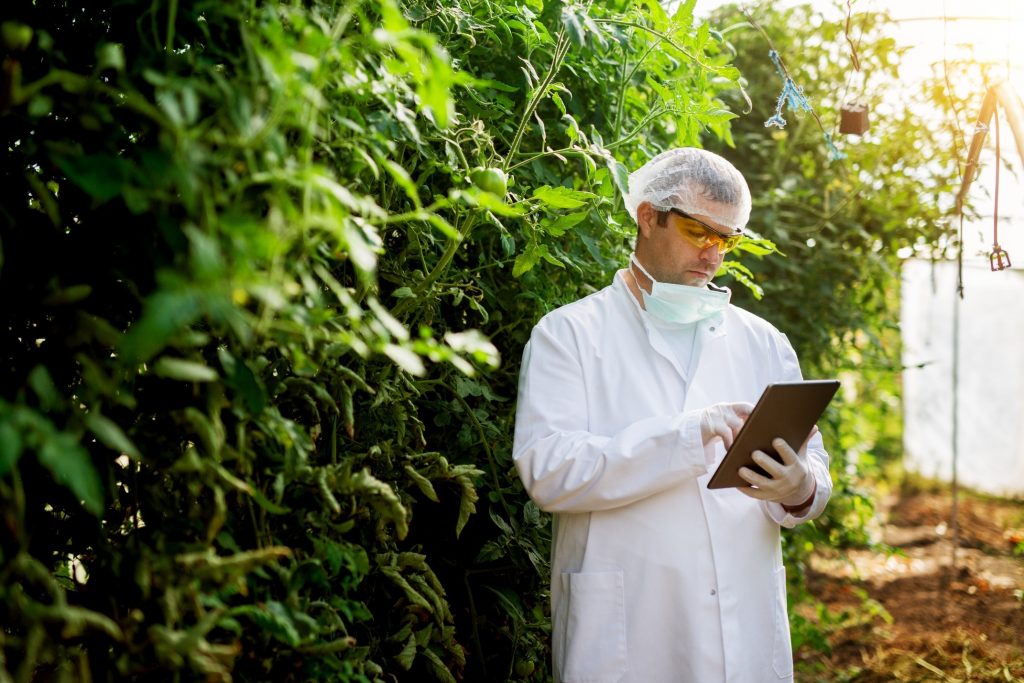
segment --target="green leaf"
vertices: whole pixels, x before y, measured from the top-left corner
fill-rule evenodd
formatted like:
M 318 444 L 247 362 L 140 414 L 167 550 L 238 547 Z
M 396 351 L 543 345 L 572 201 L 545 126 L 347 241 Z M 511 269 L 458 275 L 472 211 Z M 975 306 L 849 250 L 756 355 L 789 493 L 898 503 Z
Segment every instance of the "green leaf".
M 40 408 L 45 412 L 57 411 L 63 404 L 64 400 L 46 367 L 42 365 L 37 365 L 30 372 L 27 379 L 28 384 L 36 395 L 39 401 Z
M 380 161 L 389 174 L 402 189 L 406 195 L 417 209 L 422 207 L 417 191 L 416 187 L 410 175 L 403 167 L 387 158 L 384 158 Z
M 584 191 L 574 190 L 561 186 L 555 187 L 544 185 L 535 189 L 532 196 L 551 208 L 562 209 L 576 209 L 597 198 L 596 194 Z
M 485 586 L 498 597 L 498 601 L 504 608 L 505 613 L 520 625 L 525 624 L 525 612 L 520 598 L 512 589 L 504 587 L 500 588 L 492 586 Z
M 738 117 L 736 113 L 723 109 L 713 109 L 694 113 L 693 116 L 699 121 L 706 124 L 720 124 Z
M 539 227 L 553 236 L 557 237 L 561 236 L 568 230 L 584 220 L 587 216 L 587 211 L 560 215 L 554 220 L 544 219 L 539 223 Z
M 38 452 L 38 461 L 51 472 L 57 482 L 71 491 L 82 504 L 85 509 L 94 515 L 101 516 L 104 506 L 104 497 L 100 478 L 87 451 L 70 434 L 63 432 L 51 432 L 45 436 L 41 447 Z
M 22 452 L 23 444 L 17 429 L 5 417 L 5 421 L 0 422 L 0 476 L 5 476 L 15 467 Z
M 474 187 L 472 187 L 453 194 L 453 198 L 461 198 L 471 205 L 480 207 L 488 210 L 497 215 L 513 217 L 522 216 L 525 212 L 521 206 L 506 204 L 504 198 L 493 193 L 484 191 Z
M 404 467 L 405 472 L 413 481 L 424 496 L 434 502 L 439 502 L 439 498 L 430 480 L 425 477 L 416 470 L 412 465 L 406 464 Z
M 427 221 L 441 232 L 442 234 L 451 239 L 460 239 L 460 234 L 457 229 L 452 226 L 447 220 L 436 214 L 431 213 L 427 217 Z
M 515 240 L 512 235 L 506 232 L 502 232 L 501 237 L 501 243 L 503 254 L 506 258 L 512 256 L 515 252 Z
M 122 44 L 117 43 L 102 43 L 96 47 L 96 69 L 100 71 L 111 69 L 119 72 L 124 70 L 125 66 L 125 58 Z
M 460 503 L 459 514 L 456 525 L 456 537 L 460 537 L 461 533 L 472 514 L 476 513 L 476 504 L 479 500 L 479 495 L 470 475 L 459 475 L 458 480 L 462 489 L 462 495 L 460 499 Z M 474 470 L 478 475 L 483 473 L 478 470 Z
M 153 372 L 158 376 L 170 379 L 192 382 L 203 382 L 216 381 L 220 377 L 214 369 L 202 363 L 164 356 L 158 359 L 153 366 Z
M 572 4 L 567 4 L 562 8 L 561 21 L 569 37 L 575 45 L 582 46 L 585 44 L 585 33 L 584 22 L 582 22 L 576 11 L 578 7 Z
M 410 670 L 413 664 L 417 652 L 417 648 L 415 636 L 410 633 L 401 651 L 395 657 L 396 662 L 406 671 Z
M 83 420 L 87 428 L 96 436 L 99 441 L 118 453 L 123 453 L 135 460 L 141 460 L 141 453 L 131 440 L 115 422 L 97 412 L 89 412 Z
M 529 271 L 538 263 L 541 257 L 540 246 L 534 242 L 530 242 L 527 246 L 524 252 L 518 255 L 515 260 L 512 271 L 513 277 L 517 278 Z
M 423 608 L 429 612 L 433 613 L 434 609 L 429 600 L 417 591 L 403 575 L 398 567 L 386 566 L 381 566 L 380 571 L 391 580 L 391 582 L 401 589 L 408 601 Z
M 539 249 L 541 257 L 547 262 L 553 265 L 563 268 L 565 267 L 564 262 L 554 255 L 551 252 L 547 245 L 540 245 Z
M 605 150 L 605 159 L 607 167 L 620 194 L 624 197 L 628 192 L 628 186 L 629 170 L 610 153 Z
M 781 253 L 772 241 L 764 239 L 755 239 L 745 238 L 739 242 L 736 248 L 737 251 L 744 251 L 756 256 L 764 256 L 775 253 Z
M 76 303 L 85 299 L 92 293 L 92 286 L 86 284 L 70 286 L 57 291 L 44 298 L 41 303 L 47 306 L 54 306 L 71 304 Z
M 416 353 L 406 347 L 393 344 L 387 344 L 383 350 L 386 355 L 400 367 L 411 374 L 419 376 L 425 374 L 426 369 L 422 361 Z
M 422 654 L 427 661 L 430 669 L 436 679 L 442 683 L 458 683 L 457 679 L 452 675 L 447 666 L 438 654 L 436 654 L 430 645 L 422 650 Z
M 144 304 L 142 316 L 135 324 L 131 326 L 121 339 L 120 350 L 127 363 L 139 363 L 148 361 L 169 343 L 173 337 L 192 323 L 200 316 L 202 309 L 201 300 L 197 294 L 187 290 L 159 291 L 148 298 Z
M 727 274 L 732 276 L 740 283 L 746 286 L 751 292 L 755 299 L 760 300 L 764 293 L 763 288 L 754 282 L 752 273 L 748 268 L 739 262 L 735 261 L 724 261 L 719 270 L 719 274 Z
M 262 630 L 277 640 L 291 647 L 297 647 L 301 641 L 301 637 L 293 619 L 291 615 L 291 610 L 285 605 L 276 601 L 269 601 L 264 605 L 244 605 L 231 611 L 232 615 L 238 617 L 246 617 Z
M 688 29 L 692 24 L 694 10 L 697 0 L 683 0 L 678 6 L 672 18 L 672 24 L 683 29 Z
M 258 505 L 264 510 L 272 514 L 279 515 L 291 512 L 290 508 L 278 504 L 270 500 L 256 485 L 249 483 L 249 494 Z
M 131 173 L 129 164 L 117 156 L 109 155 L 83 155 L 70 156 L 56 155 L 52 159 L 68 178 L 99 203 L 104 203 L 119 195 L 126 184 Z
M 266 392 L 254 373 L 244 360 L 237 359 L 224 347 L 218 347 L 218 356 L 226 375 L 226 383 L 239 394 L 243 400 L 245 406 L 252 415 L 259 415 L 267 405 L 268 400 Z

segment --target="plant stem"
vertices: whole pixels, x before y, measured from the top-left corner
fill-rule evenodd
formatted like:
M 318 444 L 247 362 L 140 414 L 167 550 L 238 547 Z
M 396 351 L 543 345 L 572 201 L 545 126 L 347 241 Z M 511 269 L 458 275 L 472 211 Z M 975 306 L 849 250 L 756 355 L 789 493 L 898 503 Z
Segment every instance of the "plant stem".
M 568 50 L 569 41 L 563 28 L 559 32 L 552 61 L 546 74 L 535 90 L 522 116 L 503 166 L 503 170 L 507 171 L 511 161 L 515 156 L 520 145 L 527 126 L 537 108 L 544 97 Z
M 465 223 L 460 229 L 457 237 L 450 239 L 445 251 L 433 269 L 419 282 L 413 288 L 414 296 L 400 300 L 390 312 L 394 316 L 399 319 L 416 300 L 422 294 L 444 273 L 453 259 L 459 247 L 463 241 L 477 224 L 477 220 L 475 216 L 466 219 Z
M 685 48 L 675 41 L 668 35 L 644 25 L 631 21 L 600 18 L 595 18 L 594 21 L 598 23 L 604 23 L 630 27 L 638 29 L 649 33 L 667 42 L 673 47 L 682 53 L 697 65 L 705 69 L 714 73 L 720 73 L 722 68 L 713 66 L 701 61 Z
M 178 0 L 169 0 L 168 9 L 168 21 L 166 35 L 165 50 L 167 54 L 172 54 L 175 32 L 176 17 L 178 6 Z
M 583 155 L 587 154 L 585 151 L 578 148 L 562 148 L 562 149 L 544 152 L 535 154 L 517 163 L 509 165 L 506 171 L 511 171 L 521 166 L 528 164 L 537 159 L 538 159 L 559 154 L 576 154 Z
M 483 427 L 472 411 L 471 407 L 468 403 L 454 388 L 449 386 L 449 390 L 459 403 L 463 409 L 479 436 L 481 445 L 484 449 L 487 456 L 492 478 L 492 484 L 494 491 L 498 493 L 500 502 L 507 518 L 511 520 L 514 518 L 510 507 L 501 492 L 500 479 L 497 464 L 495 460 L 493 452 L 488 442 L 486 433 Z

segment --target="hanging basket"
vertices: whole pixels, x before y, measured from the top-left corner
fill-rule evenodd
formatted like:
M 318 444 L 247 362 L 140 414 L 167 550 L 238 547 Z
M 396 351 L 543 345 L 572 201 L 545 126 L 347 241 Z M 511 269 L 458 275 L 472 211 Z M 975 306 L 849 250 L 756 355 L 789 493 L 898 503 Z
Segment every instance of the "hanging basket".
M 869 128 L 868 108 L 867 104 L 856 102 L 851 102 L 846 104 L 841 108 L 840 133 L 844 134 L 863 135 Z

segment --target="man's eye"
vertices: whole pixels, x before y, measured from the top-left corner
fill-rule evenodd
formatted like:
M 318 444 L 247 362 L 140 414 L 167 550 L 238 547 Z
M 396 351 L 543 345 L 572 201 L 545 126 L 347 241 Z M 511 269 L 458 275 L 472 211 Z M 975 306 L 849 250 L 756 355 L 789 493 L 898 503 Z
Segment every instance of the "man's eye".
M 703 229 L 693 228 L 688 229 L 688 233 L 692 238 L 697 239 L 702 239 L 706 237 L 706 233 Z

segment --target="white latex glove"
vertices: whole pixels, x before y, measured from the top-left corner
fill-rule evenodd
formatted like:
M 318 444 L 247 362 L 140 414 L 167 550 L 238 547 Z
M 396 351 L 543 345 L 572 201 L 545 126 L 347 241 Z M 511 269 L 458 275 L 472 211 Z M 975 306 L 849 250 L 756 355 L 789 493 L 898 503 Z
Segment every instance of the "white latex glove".
M 701 411 L 700 422 L 701 437 L 705 446 L 709 446 L 715 439 L 720 438 L 723 442 L 726 449 L 730 447 L 743 424 L 753 409 L 753 405 L 749 403 L 738 402 L 736 403 L 720 403 L 709 406 Z
M 809 440 L 817 431 L 816 426 L 801 446 L 799 451 L 795 451 L 781 438 L 773 439 L 772 446 L 782 459 L 781 464 L 768 454 L 760 450 L 752 452 L 752 459 L 770 476 L 764 476 L 746 467 L 738 469 L 738 475 L 756 488 L 740 487 L 740 492 L 757 499 L 777 502 L 788 507 L 796 507 L 810 500 L 816 489 L 816 482 L 807 462 L 806 451 Z

